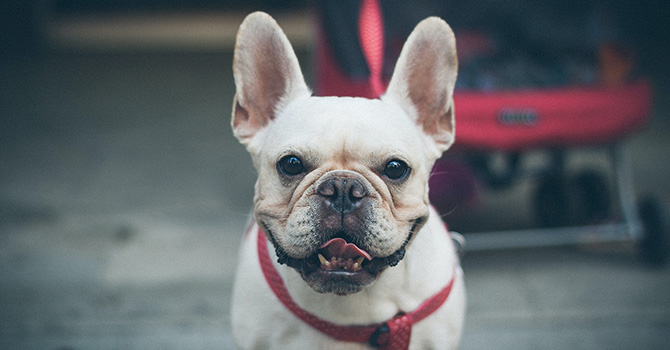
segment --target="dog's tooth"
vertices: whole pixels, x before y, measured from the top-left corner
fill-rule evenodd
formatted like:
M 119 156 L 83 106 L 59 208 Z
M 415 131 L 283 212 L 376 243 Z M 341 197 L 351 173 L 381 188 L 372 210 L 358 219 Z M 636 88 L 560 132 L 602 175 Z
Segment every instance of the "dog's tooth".
M 327 267 L 330 266 L 330 262 L 321 254 L 318 254 L 318 258 L 319 258 L 321 264 Z
M 356 264 L 358 264 L 360 266 L 364 260 L 365 258 L 361 256 L 362 257 L 360 257 L 356 260 Z
M 360 264 L 359 262 L 355 262 L 352 266 L 352 270 L 355 271 L 356 271 L 360 268 Z

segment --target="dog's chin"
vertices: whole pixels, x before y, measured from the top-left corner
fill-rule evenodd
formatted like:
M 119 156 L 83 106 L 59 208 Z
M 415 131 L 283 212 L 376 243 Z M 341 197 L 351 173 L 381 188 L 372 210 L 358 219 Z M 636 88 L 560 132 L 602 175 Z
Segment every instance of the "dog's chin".
M 332 271 L 320 269 L 308 274 L 300 273 L 308 285 L 317 292 L 322 293 L 331 293 L 343 296 L 359 292 L 365 287 L 373 283 L 377 278 L 378 274 L 374 275 L 366 271 L 351 272 L 342 270 Z
M 410 240 L 412 231 L 403 246 L 391 255 L 384 257 L 375 257 L 370 260 L 366 260 L 355 262 L 352 260 L 338 262 L 338 269 L 331 266 L 325 266 L 320 259 L 318 252 L 306 258 L 292 258 L 280 247 L 275 244 L 275 248 L 279 263 L 284 264 L 297 270 L 308 285 L 317 292 L 322 293 L 331 293 L 339 295 L 349 295 L 360 291 L 367 286 L 371 285 L 378 277 L 384 269 L 397 265 L 404 257 L 407 245 Z

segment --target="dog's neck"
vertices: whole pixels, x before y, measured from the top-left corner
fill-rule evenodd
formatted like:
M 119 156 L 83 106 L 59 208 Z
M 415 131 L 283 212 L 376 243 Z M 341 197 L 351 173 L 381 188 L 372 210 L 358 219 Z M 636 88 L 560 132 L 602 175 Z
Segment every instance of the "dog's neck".
M 339 324 L 368 324 L 382 322 L 391 318 L 400 312 L 408 312 L 416 309 L 423 302 L 449 283 L 455 270 L 452 266 L 458 262 L 445 229 L 439 220 L 429 219 L 425 226 L 421 229 L 408 247 L 405 257 L 397 266 L 387 268 L 373 284 L 356 293 L 345 296 L 317 293 L 303 281 L 299 273 L 292 268 L 276 263 L 276 255 L 270 245 L 269 254 L 275 266 L 294 302 L 307 311 L 320 318 Z M 436 257 L 445 257 L 444 251 L 453 253 L 447 258 L 436 259 Z M 432 212 L 432 217 L 436 217 L 436 213 Z

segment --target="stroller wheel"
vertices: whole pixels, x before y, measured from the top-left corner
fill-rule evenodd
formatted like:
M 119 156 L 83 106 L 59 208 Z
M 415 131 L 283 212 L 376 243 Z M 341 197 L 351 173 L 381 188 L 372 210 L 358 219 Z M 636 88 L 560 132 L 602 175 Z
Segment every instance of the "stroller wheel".
M 647 263 L 653 266 L 662 266 L 668 263 L 670 255 L 670 212 L 666 203 L 659 199 L 654 197 L 646 197 L 639 204 L 639 212 L 644 231 L 640 245 L 640 250 L 641 258 Z
M 574 222 L 572 213 L 574 204 L 573 195 L 563 174 L 546 174 L 540 178 L 532 202 L 534 207 L 533 212 L 538 223 L 544 227 L 552 227 L 567 226 Z
M 611 206 L 609 187 L 605 177 L 595 170 L 583 170 L 573 177 L 570 185 L 575 197 L 575 206 L 574 219 L 577 224 L 592 224 L 601 222 L 610 216 Z

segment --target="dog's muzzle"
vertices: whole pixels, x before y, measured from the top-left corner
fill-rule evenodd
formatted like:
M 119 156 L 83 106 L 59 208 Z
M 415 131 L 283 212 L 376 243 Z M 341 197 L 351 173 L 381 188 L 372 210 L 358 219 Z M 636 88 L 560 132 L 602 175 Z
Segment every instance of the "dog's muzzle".
M 312 198 L 315 216 L 311 219 L 314 228 L 310 238 L 314 241 L 311 251 L 299 258 L 289 255 L 277 242 L 276 238 L 267 225 L 263 225 L 275 248 L 279 263 L 284 264 L 297 270 L 308 284 L 317 291 L 344 295 L 356 292 L 373 282 L 385 268 L 396 265 L 404 258 L 406 247 L 415 231 L 423 221 L 423 217 L 414 220 L 407 231 L 397 233 L 403 235 L 405 241 L 399 242 L 394 251 L 386 256 L 380 256 L 373 253 L 379 251 L 379 247 L 375 247 L 379 239 L 384 237 L 379 236 L 377 222 L 379 213 L 375 213 L 374 206 L 378 200 L 371 184 L 360 174 L 352 171 L 338 170 L 327 173 L 316 183 Z
M 341 237 L 346 240 L 351 239 L 355 243 L 359 243 L 366 231 L 366 222 L 371 214 L 369 211 L 370 193 L 367 182 L 361 175 L 348 171 L 334 171 L 326 175 L 316 187 L 317 214 L 319 218 L 319 233 L 325 241 L 343 233 L 351 237 Z

